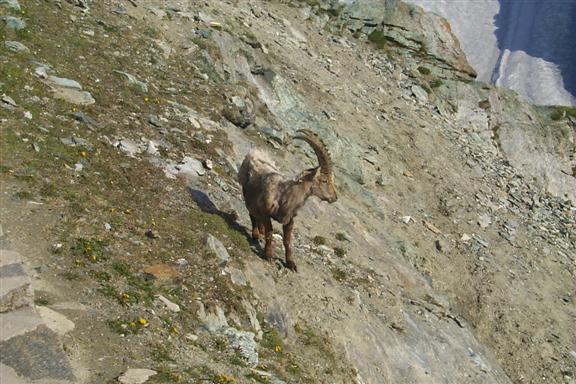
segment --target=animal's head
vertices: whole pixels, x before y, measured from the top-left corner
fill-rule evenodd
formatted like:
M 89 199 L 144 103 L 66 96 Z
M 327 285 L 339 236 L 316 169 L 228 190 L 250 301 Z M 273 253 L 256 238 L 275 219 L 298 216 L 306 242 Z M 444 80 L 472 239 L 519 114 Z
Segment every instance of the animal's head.
M 318 159 L 319 165 L 318 167 L 305 171 L 305 179 L 306 179 L 312 182 L 312 194 L 327 202 L 332 203 L 337 200 L 337 194 L 334 182 L 331 157 L 325 145 L 318 135 L 308 130 L 299 130 L 294 138 L 306 141 L 313 149 Z

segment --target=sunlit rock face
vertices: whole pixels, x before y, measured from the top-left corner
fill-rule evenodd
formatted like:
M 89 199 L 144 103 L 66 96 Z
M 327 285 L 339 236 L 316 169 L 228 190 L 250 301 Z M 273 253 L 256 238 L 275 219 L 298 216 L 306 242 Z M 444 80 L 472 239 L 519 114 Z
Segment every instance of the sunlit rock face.
M 491 0 L 460 1 L 455 0 L 406 0 L 445 17 L 451 24 L 454 32 L 458 37 L 470 63 L 479 75 L 477 79 L 515 90 L 532 103 L 547 105 L 576 105 L 576 68 L 573 64 L 576 59 L 576 46 L 573 41 L 576 34 L 576 1 L 537 1 Z

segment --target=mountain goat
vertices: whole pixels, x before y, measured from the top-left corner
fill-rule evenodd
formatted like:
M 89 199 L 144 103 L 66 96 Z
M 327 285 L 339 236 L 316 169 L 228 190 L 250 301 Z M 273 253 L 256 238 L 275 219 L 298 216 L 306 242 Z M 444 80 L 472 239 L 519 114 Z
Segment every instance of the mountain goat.
M 308 130 L 299 130 L 294 138 L 307 142 L 313 148 L 320 166 L 305 170 L 294 179 L 290 179 L 280 174 L 273 162 L 265 152 L 257 149 L 251 150 L 246 156 L 238 172 L 238 178 L 241 185 L 246 205 L 249 212 L 252 225 L 252 239 L 259 240 L 261 234 L 265 234 L 265 258 L 270 261 L 272 257 L 272 238 L 273 230 L 271 218 L 283 225 L 283 242 L 285 250 L 286 267 L 297 273 L 297 268 L 292 258 L 291 240 L 294 218 L 299 210 L 310 196 L 316 196 L 322 200 L 332 203 L 337 200 L 337 193 L 334 185 L 332 163 L 329 153 L 325 145 L 318 135 Z

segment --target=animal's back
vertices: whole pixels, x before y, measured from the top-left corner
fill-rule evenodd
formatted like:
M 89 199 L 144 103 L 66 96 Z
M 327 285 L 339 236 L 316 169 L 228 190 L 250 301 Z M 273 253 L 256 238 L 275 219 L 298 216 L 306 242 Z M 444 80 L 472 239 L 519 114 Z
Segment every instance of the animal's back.
M 273 161 L 267 153 L 258 149 L 252 149 L 246 156 L 238 172 L 238 180 L 242 186 L 246 186 L 254 176 L 272 173 L 279 173 Z

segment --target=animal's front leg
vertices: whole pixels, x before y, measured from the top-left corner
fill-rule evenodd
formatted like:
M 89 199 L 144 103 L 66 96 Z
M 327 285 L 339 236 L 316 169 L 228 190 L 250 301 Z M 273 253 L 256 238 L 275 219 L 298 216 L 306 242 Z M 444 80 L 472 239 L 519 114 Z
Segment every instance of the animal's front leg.
M 265 235 L 265 258 L 269 261 L 273 260 L 272 259 L 273 249 L 272 250 L 273 229 L 271 220 L 268 216 L 264 221 Z
M 252 238 L 257 241 L 259 240 L 260 236 L 264 231 L 260 230 L 260 226 L 259 223 L 256 218 L 252 215 L 250 215 L 250 217 L 252 225 Z
M 291 246 L 292 236 L 292 231 L 294 222 L 292 218 L 289 223 L 285 224 L 283 227 L 283 242 L 285 250 L 286 267 L 295 272 L 297 272 L 297 268 L 292 258 L 292 250 Z

